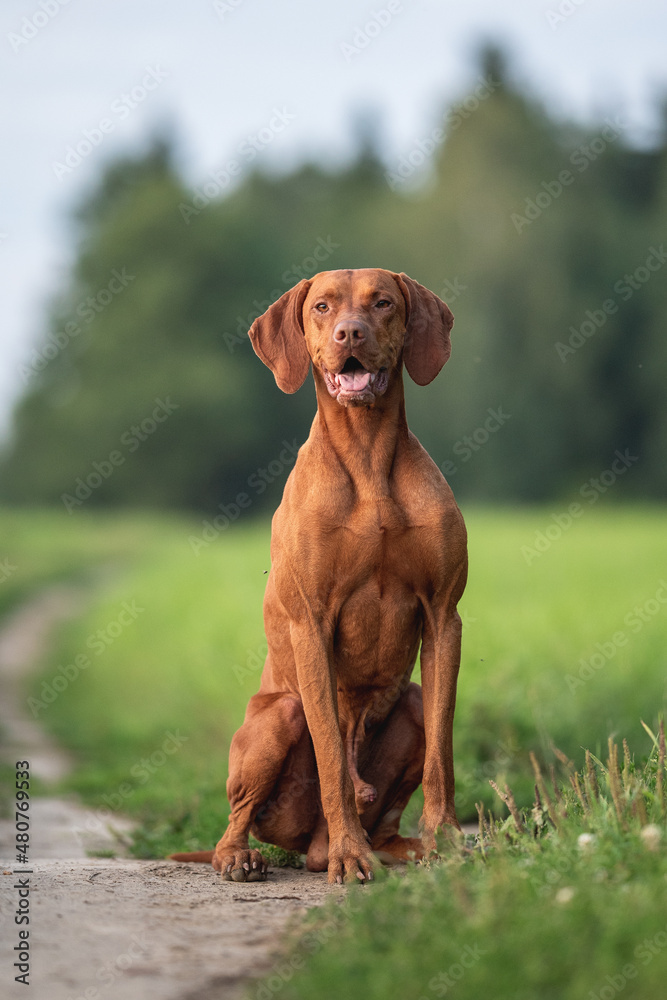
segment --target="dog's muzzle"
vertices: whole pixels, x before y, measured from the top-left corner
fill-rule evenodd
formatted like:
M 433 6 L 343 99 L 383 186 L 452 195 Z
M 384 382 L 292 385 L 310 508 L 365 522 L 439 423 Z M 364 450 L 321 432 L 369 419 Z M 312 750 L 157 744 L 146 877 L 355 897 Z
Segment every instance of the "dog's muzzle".
M 366 369 L 357 358 L 349 357 L 339 373 L 334 373 L 322 365 L 322 370 L 328 391 L 341 405 L 368 405 L 373 403 L 377 397 L 384 393 L 388 385 L 389 375 L 387 369 L 381 368 L 376 372 L 372 372 Z

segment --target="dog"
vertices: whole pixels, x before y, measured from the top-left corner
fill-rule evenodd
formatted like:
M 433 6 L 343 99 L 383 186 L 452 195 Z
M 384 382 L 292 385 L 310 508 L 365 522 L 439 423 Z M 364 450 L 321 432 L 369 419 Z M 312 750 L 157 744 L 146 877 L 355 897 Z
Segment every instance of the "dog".
M 371 881 L 378 864 L 420 859 L 436 850 L 435 834 L 445 823 L 460 829 L 455 812 L 452 735 L 462 626 L 457 607 L 467 579 L 467 540 L 463 519 L 444 476 L 406 425 L 402 367 L 419 386 L 431 383 L 449 358 L 453 315 L 439 297 L 406 275 L 382 269 L 332 270 L 298 282 L 253 323 L 249 333 L 255 352 L 271 370 L 280 389 L 293 394 L 304 382 L 312 364 L 318 407 L 308 439 L 300 450 L 272 523 L 271 566 L 263 605 L 268 652 L 258 693 L 250 698 L 244 722 L 231 742 L 227 790 L 231 811 L 228 827 L 213 852 L 172 855 L 177 860 L 210 861 L 228 882 L 263 881 L 269 866 L 259 850 L 249 849 L 249 831 L 260 841 L 305 853 L 309 871 L 328 871 L 328 882 Z M 400 815 L 421 782 L 424 796 L 420 839 L 399 836 Z M 410 680 L 420 647 L 421 687 Z

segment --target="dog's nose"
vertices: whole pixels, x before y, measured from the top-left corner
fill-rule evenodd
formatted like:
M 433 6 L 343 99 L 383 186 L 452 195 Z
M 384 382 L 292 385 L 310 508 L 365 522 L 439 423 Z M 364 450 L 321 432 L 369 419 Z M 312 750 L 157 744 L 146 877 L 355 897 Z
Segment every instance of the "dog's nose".
M 343 320 L 336 325 L 333 331 L 333 338 L 336 343 L 340 345 L 346 344 L 351 348 L 363 343 L 366 338 L 366 332 L 362 323 L 354 320 Z

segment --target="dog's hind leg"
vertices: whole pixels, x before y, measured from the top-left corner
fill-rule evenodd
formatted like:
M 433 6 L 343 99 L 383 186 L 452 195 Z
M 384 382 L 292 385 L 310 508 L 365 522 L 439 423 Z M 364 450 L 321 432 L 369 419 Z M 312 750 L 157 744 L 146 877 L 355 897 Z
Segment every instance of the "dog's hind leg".
M 269 839 L 265 835 L 272 832 L 271 842 L 289 846 L 280 842 L 280 816 L 284 813 L 274 792 L 282 775 L 295 769 L 290 766 L 293 750 L 309 739 L 303 708 L 299 696 L 280 693 L 276 694 L 257 694 L 250 699 L 244 723 L 233 737 L 230 750 L 230 764 L 227 793 L 231 808 L 228 828 L 214 850 L 212 865 L 229 881 L 257 881 L 266 879 L 267 864 L 258 850 L 249 850 L 248 834 L 252 825 L 262 839 Z
M 408 860 L 412 857 L 419 859 L 423 856 L 422 841 L 417 838 L 406 838 L 398 834 L 402 814 L 411 796 L 422 781 L 425 747 L 422 698 L 420 686 L 411 682 L 378 732 L 369 735 L 360 755 L 360 768 L 365 778 L 377 788 L 377 799 L 361 816 L 362 823 L 370 836 L 372 850 L 381 860 L 389 863 Z

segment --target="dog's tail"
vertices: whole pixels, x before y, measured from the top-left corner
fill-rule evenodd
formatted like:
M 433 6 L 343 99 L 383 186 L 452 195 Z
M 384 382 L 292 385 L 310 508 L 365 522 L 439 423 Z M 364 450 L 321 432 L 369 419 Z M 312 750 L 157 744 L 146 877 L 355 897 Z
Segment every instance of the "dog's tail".
M 172 860 L 186 862 L 211 863 L 215 851 L 210 850 L 208 851 L 201 851 L 186 853 L 176 853 L 168 856 Z

